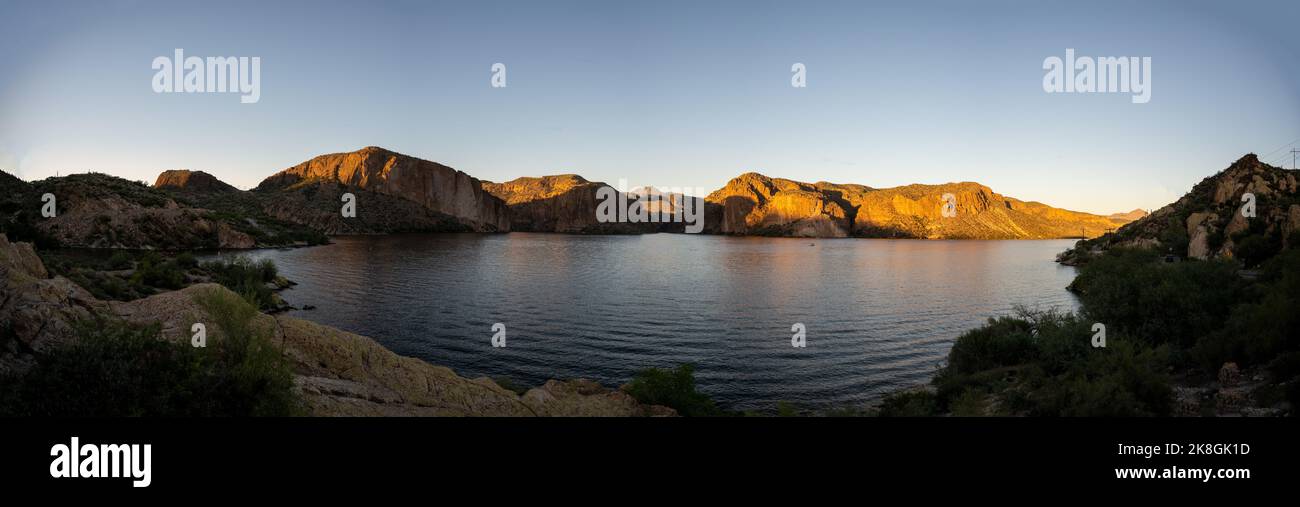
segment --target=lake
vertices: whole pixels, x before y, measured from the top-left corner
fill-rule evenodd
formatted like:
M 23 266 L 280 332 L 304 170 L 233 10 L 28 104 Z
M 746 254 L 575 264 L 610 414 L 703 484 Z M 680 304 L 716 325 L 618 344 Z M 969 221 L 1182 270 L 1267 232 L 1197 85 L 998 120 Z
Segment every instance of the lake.
M 766 238 L 699 235 L 587 236 L 531 233 L 502 234 L 426 234 L 336 237 L 328 246 L 238 253 L 256 259 L 271 258 L 297 286 L 281 294 L 291 305 L 316 309 L 292 311 L 292 315 L 371 337 L 395 352 L 450 367 L 463 376 L 503 378 L 532 387 L 550 379 L 590 378 L 612 388 L 628 381 L 638 369 L 695 363 L 698 386 L 726 409 L 770 411 L 782 400 L 806 410 L 865 405 L 887 392 L 928 381 L 959 334 L 1015 307 L 1077 309 L 1077 300 L 1066 290 L 1075 270 L 1052 261 L 1075 240 L 1026 241 L 827 239 Z M 806 330 L 806 348 L 791 347 L 792 327 L 800 322 Z M 493 324 L 506 325 L 506 348 L 492 348 Z

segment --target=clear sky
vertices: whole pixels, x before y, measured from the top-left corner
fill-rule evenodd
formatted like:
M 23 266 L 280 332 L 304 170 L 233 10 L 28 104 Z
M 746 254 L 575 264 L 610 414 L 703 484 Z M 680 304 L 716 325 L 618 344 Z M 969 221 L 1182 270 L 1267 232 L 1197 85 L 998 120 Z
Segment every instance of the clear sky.
M 527 175 L 574 173 L 613 183 L 715 189 L 745 170 L 801 180 L 859 183 L 877 187 L 976 180 L 1006 195 L 1077 210 L 1105 213 L 1162 206 L 1249 151 L 1264 154 L 1300 137 L 1300 2 L 1089 1 L 823 2 L 812 1 L 356 2 L 2 1 L 0 12 L 0 168 L 28 179 L 92 170 L 150 182 L 165 168 L 202 169 L 242 188 L 313 156 L 376 145 L 449 165 L 482 179 L 501 181 Z M 243 105 L 235 94 L 154 94 L 152 60 L 179 48 L 193 56 L 261 57 L 261 101 Z M 1043 89 L 1043 60 L 1071 48 L 1080 56 L 1152 57 L 1151 101 L 1133 105 L 1128 94 L 1047 94 Z M 507 88 L 491 88 L 491 65 L 507 64 Z M 807 88 L 791 87 L 791 64 L 807 67 Z

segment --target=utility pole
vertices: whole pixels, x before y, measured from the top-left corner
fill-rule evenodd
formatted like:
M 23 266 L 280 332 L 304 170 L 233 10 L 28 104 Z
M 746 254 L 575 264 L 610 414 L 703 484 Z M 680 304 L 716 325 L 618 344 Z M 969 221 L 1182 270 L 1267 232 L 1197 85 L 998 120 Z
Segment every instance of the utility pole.
M 1296 162 L 1297 158 L 1297 154 L 1300 153 L 1300 149 L 1295 149 L 1294 147 L 1291 151 L 1291 152 L 1293 156 L 1293 170 L 1297 169 Z

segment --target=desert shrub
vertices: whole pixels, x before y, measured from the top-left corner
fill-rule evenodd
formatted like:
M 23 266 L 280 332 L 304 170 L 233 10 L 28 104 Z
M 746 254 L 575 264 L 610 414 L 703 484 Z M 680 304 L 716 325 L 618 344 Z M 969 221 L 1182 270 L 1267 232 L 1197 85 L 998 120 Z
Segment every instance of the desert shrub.
M 1256 267 L 1265 260 L 1277 254 L 1282 248 L 1280 235 L 1262 234 L 1250 234 L 1235 242 L 1233 250 L 1234 256 L 1242 261 L 1245 266 L 1249 268 Z
M 1281 355 L 1269 363 L 1268 368 L 1272 382 L 1280 382 L 1295 378 L 1300 376 L 1300 351 L 1291 351 Z
M 1236 273 L 1236 266 L 1229 261 L 1191 261 L 1167 264 L 1158 260 L 1158 253 L 1144 250 L 1115 250 L 1082 267 L 1073 285 L 1077 289 L 1086 319 L 1105 324 L 1110 331 L 1121 331 L 1154 345 L 1172 343 L 1180 347 L 1192 346 L 1198 336 L 1220 326 L 1234 304 L 1240 300 L 1242 283 Z
M 224 396 L 219 401 L 237 412 L 252 415 L 281 415 L 294 413 L 298 409 L 292 374 L 279 348 L 272 341 L 272 331 L 264 326 L 257 326 L 254 317 L 261 315 L 248 296 L 241 297 L 226 291 L 212 289 L 196 295 L 196 300 L 220 330 L 222 339 L 216 341 L 216 349 L 226 373 L 222 380 L 223 390 L 215 394 Z
M 1003 316 L 1005 317 L 990 318 L 986 325 L 966 332 L 957 339 L 948 355 L 948 368 L 951 374 L 967 374 L 1000 367 L 1020 364 L 1032 360 L 1037 352 L 1032 333 L 1032 324 L 1024 319 Z
M 269 360 L 269 354 L 278 355 L 263 336 L 253 337 L 244 343 L 223 341 L 201 348 L 160 339 L 158 325 L 141 326 L 105 318 L 98 318 L 75 324 L 78 340 L 67 347 L 39 354 L 35 366 L 23 375 L 0 379 L 0 416 L 93 417 L 154 416 L 236 416 L 291 415 L 300 412 L 289 370 L 282 362 Z
M 1291 249 L 1265 262 L 1255 292 L 1232 308 L 1230 314 L 1221 328 L 1208 333 L 1197 342 L 1192 350 L 1192 356 L 1207 370 L 1215 371 L 1223 362 L 1234 361 L 1245 365 L 1266 363 L 1285 356 L 1289 352 L 1300 351 L 1300 250 Z
M 132 257 L 127 252 L 121 251 L 115 251 L 109 258 L 107 268 L 114 270 L 120 270 L 132 268 L 133 262 Z
M 825 417 L 868 417 L 877 415 L 877 412 L 873 411 L 868 407 L 849 405 L 843 406 L 831 407 L 820 411 L 819 414 Z
M 938 397 L 933 393 L 922 390 L 909 390 L 888 395 L 882 401 L 878 414 L 882 417 L 917 417 L 938 415 L 941 411 Z
M 1225 232 L 1222 228 L 1215 228 L 1207 237 L 1207 246 L 1210 252 L 1217 252 L 1223 245 L 1226 239 Z
M 989 405 L 987 395 L 979 389 L 966 389 L 950 403 L 951 411 L 954 416 L 969 417 L 973 417 L 984 416 Z
M 1172 391 L 1169 378 L 1164 372 L 1168 359 L 1168 349 L 1164 346 L 1153 348 L 1134 341 L 1112 336 L 1108 338 L 1106 348 L 1096 349 L 1084 359 L 1064 364 L 1061 373 L 1031 379 L 1029 384 L 1032 388 L 1026 398 L 1033 404 L 1026 410 L 1030 415 L 1071 416 L 1160 416 L 1169 414 L 1172 406 Z
M 12 202 L 0 202 L 0 232 L 4 233 L 11 242 L 26 242 L 33 243 L 38 250 L 57 248 L 61 246 L 58 240 L 35 225 L 40 218 L 38 213 L 34 213 L 28 210 L 39 208 L 39 204 L 26 205 Z
M 132 275 L 130 282 L 137 287 L 146 286 L 167 289 L 178 289 L 184 287 L 186 279 L 184 271 L 173 261 L 164 260 L 156 252 L 145 252 L 136 262 L 135 271 Z
M 892 412 L 912 413 L 920 409 L 964 415 L 983 415 L 994 397 L 1000 398 L 1002 409 L 1017 413 L 1047 416 L 1068 415 L 1075 416 L 1164 415 L 1170 411 L 1170 382 L 1163 372 L 1169 360 L 1167 347 L 1157 347 L 1129 338 L 1121 332 L 1107 332 L 1106 348 L 1093 348 L 1092 343 L 1092 323 L 1074 314 L 1020 309 L 1016 316 L 992 319 L 984 326 L 963 334 L 954 345 L 948 364 L 933 380 L 936 390 L 933 400 L 898 399 L 893 401 Z
M 264 259 L 257 263 L 257 270 L 263 282 L 269 282 L 274 280 L 278 275 L 278 270 L 272 259 Z
M 694 365 L 687 363 L 672 369 L 648 368 L 641 371 L 622 389 L 641 403 L 666 406 L 674 409 L 682 416 L 692 417 L 724 415 L 711 398 L 697 391 L 694 376 Z
M 1188 250 L 1190 242 L 1188 234 L 1185 225 L 1186 213 L 1178 215 L 1170 216 L 1164 228 L 1159 235 L 1159 241 L 1164 247 L 1179 255 L 1185 254 Z
M 182 268 L 187 270 L 198 266 L 198 262 L 193 253 L 187 252 L 183 252 L 176 256 L 174 260 L 175 263 Z
M 1239 277 L 1236 259 L 1166 263 L 1157 250 L 1113 248 L 1082 266 L 1072 285 L 1083 307 L 1078 314 L 1018 311 L 1016 315 L 991 319 L 982 327 L 963 333 L 954 344 L 946 364 L 933 379 L 934 395 L 902 394 L 887 398 L 884 413 L 980 413 L 996 402 L 997 412 L 1045 416 L 1158 416 L 1172 413 L 1171 367 L 1213 372 L 1229 360 L 1245 366 L 1267 366 L 1274 385 L 1256 390 L 1261 402 L 1297 399 L 1300 394 L 1300 260 L 1300 248 L 1281 249 L 1280 234 L 1267 234 L 1262 222 L 1232 237 L 1243 264 L 1260 267 L 1260 277 L 1253 282 Z M 1106 348 L 1092 348 L 1093 325 L 1105 325 Z M 1168 240 L 1179 240 L 1177 232 L 1168 232 Z
M 202 268 L 211 274 L 214 281 L 236 293 L 249 298 L 260 308 L 270 308 L 276 306 L 274 292 L 265 284 L 274 280 L 277 275 L 277 269 L 271 259 L 265 259 L 260 262 L 255 262 L 244 256 L 238 256 L 232 259 L 224 259 L 203 263 Z

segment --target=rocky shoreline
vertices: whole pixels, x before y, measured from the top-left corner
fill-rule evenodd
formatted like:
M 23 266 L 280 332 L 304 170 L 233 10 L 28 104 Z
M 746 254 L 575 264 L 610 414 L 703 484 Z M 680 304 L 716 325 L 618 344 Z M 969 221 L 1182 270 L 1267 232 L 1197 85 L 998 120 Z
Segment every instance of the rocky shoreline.
M 250 324 L 254 328 L 266 330 L 291 366 L 296 389 L 311 416 L 670 416 L 676 413 L 668 407 L 642 405 L 626 393 L 585 380 L 549 381 L 520 395 L 485 377 L 468 380 L 447 368 L 395 354 L 372 339 L 292 317 L 257 313 Z M 20 374 L 34 366 L 38 356 L 71 345 L 78 339 L 73 323 L 97 315 L 139 324 L 158 324 L 164 340 L 189 344 L 191 325 L 215 321 L 195 299 L 208 292 L 239 299 L 234 293 L 215 283 L 203 283 L 131 301 L 103 301 L 63 276 L 51 277 L 30 243 L 14 243 L 0 235 L 0 326 L 8 331 L 0 344 L 0 374 Z M 221 328 L 209 325 L 209 340 L 223 340 Z

